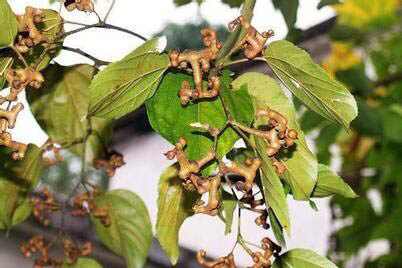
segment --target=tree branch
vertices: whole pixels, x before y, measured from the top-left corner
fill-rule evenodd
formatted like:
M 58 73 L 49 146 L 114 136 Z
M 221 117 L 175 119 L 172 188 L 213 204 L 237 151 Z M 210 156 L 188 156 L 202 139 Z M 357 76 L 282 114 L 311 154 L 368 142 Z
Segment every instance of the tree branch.
M 101 60 L 85 52 L 78 48 L 73 48 L 65 46 L 62 46 L 63 51 L 64 50 L 73 52 L 81 55 L 93 61 L 94 61 L 95 66 L 101 66 L 110 64 L 110 62 Z
M 114 7 L 116 0 L 112 0 L 112 2 L 103 20 L 106 24 L 106 22 L 111 12 Z
M 129 34 L 138 38 L 144 41 L 147 41 L 147 38 L 137 33 L 127 29 L 121 27 L 106 23 L 102 22 L 94 24 L 87 25 L 79 23 L 71 22 L 66 21 L 66 23 L 74 24 L 83 26 L 83 27 L 64 33 L 62 37 L 66 37 L 73 34 L 87 30 L 93 28 L 99 28 L 116 30 L 122 32 Z

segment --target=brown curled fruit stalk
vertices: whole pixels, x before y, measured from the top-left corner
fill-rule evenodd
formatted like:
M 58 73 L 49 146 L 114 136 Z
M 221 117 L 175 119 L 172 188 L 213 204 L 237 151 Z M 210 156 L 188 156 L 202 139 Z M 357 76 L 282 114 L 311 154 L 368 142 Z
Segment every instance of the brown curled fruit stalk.
M 218 258 L 217 260 L 211 261 L 206 260 L 206 253 L 203 249 L 197 253 L 197 261 L 202 267 L 207 268 L 236 268 L 236 267 L 233 254 L 229 254 L 228 256 Z
M 122 154 L 117 153 L 113 153 L 108 160 L 101 159 L 95 160 L 94 165 L 96 169 L 103 169 L 109 177 L 113 177 L 114 176 L 117 169 L 125 165 L 124 159 Z
M 238 175 L 244 178 L 246 180 L 243 182 L 240 181 L 236 183 L 236 185 L 237 189 L 246 193 L 251 191 L 253 186 L 257 171 L 261 165 L 261 160 L 256 158 L 252 159 L 248 159 L 246 160 L 245 165 L 240 165 L 234 162 L 230 165 L 232 166 L 221 165 L 220 169 L 222 173 L 227 174 L 231 174 Z
M 95 11 L 94 10 L 94 6 L 92 0 L 65 0 L 64 3 L 65 8 L 70 12 L 76 9 L 80 11 L 91 12 Z
M 218 210 L 220 203 L 220 193 L 219 191 L 221 183 L 221 174 L 207 178 L 201 178 L 195 175 L 191 175 L 190 179 L 200 194 L 203 194 L 207 192 L 209 193 L 207 205 L 201 199 L 193 208 L 194 213 L 201 213 L 206 214 L 211 216 L 215 216 L 218 214 Z
M 4 132 L 5 133 L 0 133 L 0 146 L 4 146 L 7 147 L 12 150 L 11 158 L 14 160 L 19 160 L 23 159 L 27 150 L 27 145 L 19 142 L 13 141 L 10 133 Z M 0 123 L 5 122 L 0 120 Z
M 7 124 L 6 125 L 8 129 L 13 129 L 15 126 L 16 121 L 19 113 L 24 109 L 24 107 L 22 103 L 18 103 L 12 107 L 11 110 L 7 111 L 0 108 L 0 119 L 7 121 Z M 2 132 L 6 131 L 6 129 L 1 128 L 0 131 Z
M 199 99 L 207 99 L 216 97 L 219 93 L 220 87 L 220 81 L 218 76 L 210 76 L 208 84 L 208 89 L 203 89 L 203 76 L 210 71 L 211 64 L 216 58 L 222 46 L 218 39 L 215 31 L 211 29 L 207 28 L 201 31 L 203 42 L 206 48 L 202 50 L 198 51 L 191 50 L 182 52 L 175 50 L 171 51 L 169 56 L 170 58 L 170 66 L 176 68 L 183 69 L 187 69 L 190 64 L 193 74 L 195 89 L 193 89 L 188 81 L 183 81 L 179 94 L 182 105 L 186 105 L 191 101 Z
M 179 164 L 179 168 L 178 176 L 184 181 L 183 184 L 185 188 L 190 190 L 195 189 L 200 194 L 209 193 L 208 202 L 206 205 L 203 201 L 199 201 L 193 208 L 194 212 L 207 214 L 213 216 L 217 215 L 220 202 L 219 190 L 221 183 L 221 174 L 207 178 L 203 178 L 199 176 L 199 173 L 204 166 L 215 158 L 215 153 L 211 150 L 204 158 L 195 161 L 188 159 L 184 151 L 186 144 L 185 138 L 180 138 L 174 149 L 168 151 L 165 155 L 170 160 L 176 158 Z
M 18 95 L 18 93 L 19 93 L 28 86 L 35 89 L 39 89 L 42 85 L 44 81 L 44 78 L 41 73 L 31 68 L 28 68 L 24 69 L 18 69 L 16 70 L 10 69 L 7 74 L 7 81 L 11 88 L 16 90 Z M 9 101 L 14 101 L 17 99 L 10 99 L 10 96 L 8 100 Z
M 271 158 L 273 166 L 278 174 L 283 174 L 286 170 L 286 166 L 279 159 L 278 161 L 279 154 L 282 148 L 288 148 L 293 146 L 298 138 L 298 134 L 296 130 L 288 128 L 288 120 L 282 115 L 278 112 L 274 110 L 267 108 L 269 109 L 261 110 L 257 111 L 257 117 L 263 117 L 267 119 L 268 125 L 267 123 L 268 130 L 263 130 L 250 128 L 237 123 L 238 122 L 229 122 L 233 125 L 250 134 L 255 135 L 264 139 L 267 141 L 267 147 L 266 151 L 267 155 Z
M 253 59 L 259 55 L 262 51 L 268 39 L 274 35 L 272 30 L 266 32 L 260 33 L 242 16 L 241 16 L 234 20 L 235 21 L 230 22 L 228 26 L 229 30 L 233 32 L 235 30 L 240 26 L 244 28 L 246 32 L 246 34 L 237 47 L 237 49 L 244 49 L 244 55 L 249 59 Z
M 269 226 L 267 219 L 268 221 L 268 214 L 266 210 L 261 214 L 261 215 L 256 218 L 255 221 L 256 225 L 262 227 L 264 229 L 268 230 L 270 228 L 270 224 Z
M 27 145 L 17 142 L 13 140 L 11 134 L 7 131 L 14 128 L 18 115 L 24 108 L 23 103 L 17 103 L 12 106 L 10 105 L 18 100 L 18 95 L 28 86 L 36 89 L 40 88 L 44 80 L 44 79 L 41 73 L 31 68 L 27 68 L 25 69 L 16 69 L 18 70 L 11 69 L 7 72 L 6 79 L 10 87 L 10 92 L 5 96 L 0 96 L 0 106 L 8 101 L 8 108 L 4 110 L 0 108 L 0 146 L 6 146 L 12 150 L 12 159 L 17 160 L 24 158 L 27 149 Z M 33 20 L 35 20 L 36 13 L 30 9 L 26 10 L 33 16 Z M 20 20 L 26 20 L 21 18 L 20 18 Z
M 46 43 L 47 39 L 45 35 L 38 30 L 36 25 L 43 21 L 43 15 L 41 10 L 31 7 L 26 7 L 24 15 L 17 15 L 18 29 L 18 35 L 16 39 L 15 48 L 21 53 L 27 53 L 32 47 L 41 43 Z
M 184 138 L 180 138 L 178 142 L 175 146 L 175 148 L 165 153 L 165 156 L 170 160 L 177 159 L 180 168 L 179 173 L 179 177 L 186 182 L 190 179 L 190 175 L 199 173 L 204 166 L 215 158 L 215 153 L 212 151 L 208 152 L 202 159 L 198 160 L 189 160 L 185 154 L 184 149 L 186 145 L 186 141 Z
M 263 238 L 261 242 L 261 246 L 263 250 L 263 252 L 255 252 L 252 254 L 252 258 L 254 263 L 250 268 L 270 268 L 272 263 L 271 264 L 271 259 L 273 256 L 281 251 L 281 248 L 274 243 L 268 238 L 266 237 L 267 238 Z

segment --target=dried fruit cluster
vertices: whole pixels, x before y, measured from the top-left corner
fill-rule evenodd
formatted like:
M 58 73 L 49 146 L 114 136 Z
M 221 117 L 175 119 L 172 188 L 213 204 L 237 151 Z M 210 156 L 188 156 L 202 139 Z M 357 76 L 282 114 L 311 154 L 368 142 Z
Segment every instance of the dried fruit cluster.
M 94 188 L 94 190 L 80 194 L 74 197 L 73 202 L 73 207 L 74 209 L 71 214 L 76 217 L 83 216 L 91 215 L 96 218 L 99 219 L 102 224 L 107 227 L 111 225 L 111 219 L 109 215 L 109 210 L 105 207 L 98 207 L 95 203 L 95 198 L 101 194 L 97 188 Z
M 50 218 L 51 214 L 60 209 L 60 205 L 56 200 L 51 192 L 46 188 L 45 188 L 37 194 L 34 195 L 31 199 L 31 201 L 33 205 L 33 214 L 36 220 L 41 223 L 45 226 L 48 226 L 50 223 Z
M 261 110 L 257 111 L 257 118 L 263 118 L 267 123 L 267 130 L 255 129 L 244 126 L 235 122 L 229 122 L 233 125 L 239 128 L 247 133 L 255 135 L 264 139 L 267 143 L 266 153 L 271 159 L 275 167 L 278 174 L 282 174 L 286 171 L 286 167 L 279 159 L 279 155 L 282 149 L 289 148 L 293 146 L 298 138 L 298 134 L 296 130 L 288 127 L 288 121 L 283 115 L 276 111 L 268 108 L 269 109 Z
M 35 256 L 34 263 L 34 268 L 38 268 L 51 267 L 57 268 L 62 267 L 64 263 L 71 264 L 69 265 L 76 263 L 79 257 L 83 257 L 88 256 L 92 254 L 93 247 L 91 242 L 86 242 L 81 246 L 79 246 L 70 239 L 63 239 L 62 244 L 64 255 L 62 259 L 56 257 L 50 256 L 50 251 L 53 245 L 52 243 L 48 243 L 43 236 L 34 236 L 28 241 L 21 244 L 20 249 L 23 255 L 28 258 Z
M 261 244 L 261 250 L 263 251 L 249 252 L 249 253 L 254 263 L 250 268 L 270 268 L 272 263 L 271 262 L 272 257 L 280 252 L 281 248 L 274 243 L 267 237 L 262 239 Z M 206 260 L 206 253 L 204 250 L 200 250 L 197 254 L 197 260 L 200 265 L 205 268 L 237 268 L 235 263 L 233 254 L 231 252 L 228 256 L 220 257 L 218 259 L 211 261 Z
M 207 27 L 201 31 L 202 40 L 205 48 L 199 51 L 192 50 L 181 52 L 174 50 L 170 52 L 170 66 L 182 70 L 186 70 L 193 73 L 195 88 L 194 90 L 188 81 L 183 81 L 179 94 L 182 105 L 186 105 L 191 101 L 196 101 L 202 99 L 209 99 L 214 98 L 219 95 L 220 87 L 220 77 L 214 72 L 210 72 L 211 68 L 214 64 L 222 47 L 221 43 L 218 39 L 216 31 Z M 247 33 L 233 50 L 244 50 L 244 55 L 251 60 L 260 54 L 268 38 L 272 36 L 273 32 L 271 31 L 260 34 L 243 16 L 241 16 L 229 24 L 229 30 L 233 31 L 239 27 L 243 27 Z M 203 81 L 206 76 L 208 79 L 208 87 L 205 89 Z
M 24 15 L 19 15 L 16 17 L 18 22 L 18 34 L 15 43 L 15 47 L 19 52 L 23 54 L 28 52 L 31 48 L 39 44 L 47 46 L 47 39 L 45 35 L 38 29 L 37 25 L 43 22 L 44 17 L 42 11 L 42 10 L 31 7 L 26 7 Z
M 64 3 L 65 8 L 69 11 L 72 11 L 76 9 L 80 11 L 91 12 L 95 11 L 94 10 L 94 5 L 92 1 L 90 0 L 65 0 Z
M 13 151 L 12 157 L 15 161 L 24 157 L 27 146 L 13 140 L 11 135 L 8 130 L 14 128 L 18 115 L 24 108 L 23 104 L 18 101 L 18 95 L 27 87 L 35 89 L 39 89 L 44 81 L 44 78 L 41 73 L 27 65 L 21 54 L 27 53 L 33 47 L 40 44 L 45 47 L 49 45 L 46 36 L 38 29 L 37 25 L 43 22 L 43 18 L 42 10 L 31 7 L 26 7 L 25 14 L 17 16 L 18 28 L 18 34 L 13 47 L 21 60 L 22 58 L 25 68 L 9 69 L 6 75 L 6 79 L 10 88 L 9 93 L 5 96 L 0 96 L 0 105 L 7 103 L 6 107 L 0 109 L 0 145 L 8 147 Z
M 95 160 L 94 165 L 95 168 L 104 170 L 109 177 L 113 177 L 114 176 L 117 169 L 125 165 L 124 158 L 122 154 L 118 153 L 112 153 L 109 158 L 110 159 L 101 159 Z

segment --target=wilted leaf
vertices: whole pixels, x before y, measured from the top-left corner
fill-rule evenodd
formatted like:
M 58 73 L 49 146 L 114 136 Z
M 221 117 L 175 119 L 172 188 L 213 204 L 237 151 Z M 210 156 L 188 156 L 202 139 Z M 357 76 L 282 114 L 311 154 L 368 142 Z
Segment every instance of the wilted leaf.
M 294 107 L 289 99 L 278 85 L 275 80 L 265 75 L 257 73 L 246 73 L 235 80 L 233 83 L 234 88 L 239 88 L 242 86 L 246 86 L 250 95 L 253 97 L 256 109 L 264 109 L 269 108 L 277 111 L 287 118 L 289 128 L 297 130 L 299 137 L 294 147 L 290 148 L 290 152 L 280 156 L 280 160 L 284 163 L 287 169 L 283 176 L 286 181 L 291 187 L 294 198 L 300 200 L 308 200 L 314 187 L 317 176 L 318 170 L 316 157 L 309 149 L 306 143 L 303 133 L 300 128 L 296 118 L 296 113 Z M 272 161 L 268 158 L 268 165 L 272 165 Z
M 0 24 L 1 28 L 0 35 L 0 48 L 6 47 L 13 44 L 13 43 L 18 31 L 18 26 L 16 18 L 11 8 L 7 2 L 7 0 L 0 0 Z
M 292 249 L 276 258 L 272 268 L 337 268 L 337 266 L 333 263 L 324 257 L 319 255 L 313 251 L 305 249 Z
M 127 267 L 132 268 L 138 268 L 144 266 L 152 240 L 152 228 L 148 212 L 146 207 L 142 200 L 134 193 L 124 190 L 113 190 L 97 197 L 95 201 L 96 206 L 102 208 L 106 208 L 112 224 L 106 228 L 97 218 L 92 217 L 92 222 L 94 223 L 97 236 L 103 244 L 116 254 L 125 258 Z
M 174 165 L 169 167 L 162 173 L 159 184 L 158 209 L 158 213 L 156 227 L 156 237 L 173 265 L 177 263 L 180 253 L 178 242 L 179 238 L 179 231 L 181 226 L 186 219 L 194 214 L 192 207 L 198 196 L 194 193 L 185 191 L 182 185 L 182 181 L 179 179 L 177 166 Z
M 318 65 L 314 63 L 309 55 L 303 50 L 286 41 L 275 41 L 269 45 L 264 54 L 270 66 L 281 81 L 289 90 L 305 104 L 313 110 L 329 120 L 336 122 L 347 128 L 352 120 L 357 116 L 357 107 L 356 102 L 348 90 L 343 85 L 329 77 L 329 75 Z
M 164 73 L 169 65 L 169 57 L 165 54 L 160 54 L 163 38 L 149 40 L 148 41 L 121 60 L 111 64 L 98 74 L 95 77 L 90 86 L 90 114 L 107 119 L 117 119 L 135 110 L 139 107 L 149 98 L 153 96 L 161 80 Z
M 190 126 L 191 123 L 199 122 L 204 124 L 208 124 L 212 127 L 221 128 L 225 126 L 227 121 L 224 109 L 219 99 L 211 101 L 201 101 L 194 104 L 190 104 L 184 107 L 180 104 L 180 100 L 177 94 L 180 89 L 182 83 L 185 79 L 190 82 L 193 87 L 193 80 L 192 76 L 181 74 L 167 74 L 164 78 L 157 92 L 146 104 L 148 116 L 153 129 L 172 144 L 176 144 L 180 137 L 184 137 L 187 141 L 188 145 L 186 151 L 189 158 L 195 160 L 202 157 L 213 148 L 213 141 L 211 137 L 194 131 Z M 237 134 L 232 129 L 228 129 L 219 137 L 218 150 L 218 154 L 221 158 L 231 149 L 238 138 Z M 229 87 L 230 80 L 221 78 L 221 87 Z

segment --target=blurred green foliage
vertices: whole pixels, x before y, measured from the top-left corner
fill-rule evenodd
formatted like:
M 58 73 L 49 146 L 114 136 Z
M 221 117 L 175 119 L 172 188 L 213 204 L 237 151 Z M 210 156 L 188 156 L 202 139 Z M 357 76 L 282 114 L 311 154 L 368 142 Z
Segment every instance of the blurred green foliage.
M 332 39 L 332 53 L 324 63 L 324 67 L 339 80 L 346 84 L 358 100 L 359 116 L 352 124 L 352 133 L 345 133 L 340 128 L 329 125 L 323 120 L 309 112 L 303 113 L 302 124 L 305 131 L 319 130 L 316 140 L 319 159 L 330 165 L 333 159 L 330 148 L 335 144 L 339 147 L 342 164 L 340 173 L 361 197 L 351 200 L 336 196 L 332 199 L 331 204 L 334 220 L 344 222 L 341 228 L 333 234 L 329 255 L 343 267 L 351 257 L 356 255 L 372 241 L 385 238 L 391 247 L 388 253 L 375 259 L 364 260 L 364 267 L 402 267 L 402 230 L 400 226 L 402 219 L 402 74 L 402 35 L 401 28 L 402 22 L 400 2 L 395 0 L 347 0 L 334 6 L 338 16 L 338 23 L 330 34 Z M 370 197 L 371 192 L 378 192 L 380 201 L 373 201 Z

